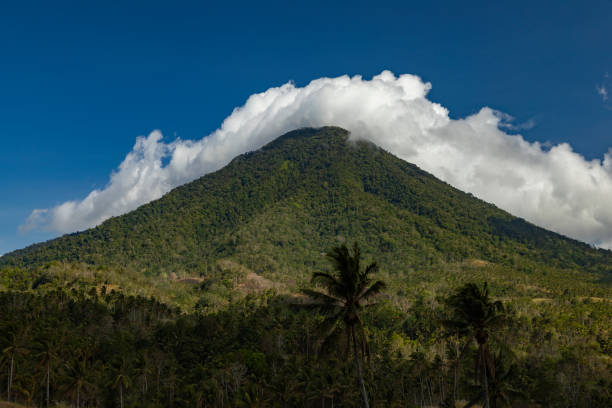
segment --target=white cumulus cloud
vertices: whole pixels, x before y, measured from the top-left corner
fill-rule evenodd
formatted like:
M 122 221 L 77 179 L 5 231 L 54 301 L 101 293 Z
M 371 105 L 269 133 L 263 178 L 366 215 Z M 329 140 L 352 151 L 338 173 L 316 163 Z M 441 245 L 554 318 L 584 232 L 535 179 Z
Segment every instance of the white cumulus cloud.
M 34 210 L 21 229 L 25 231 L 40 228 L 62 233 L 71 232 L 94 226 L 110 217 L 122 214 L 160 197 L 171 189 L 222 167 L 238 154 L 258 149 L 278 136 L 295 128 L 334 125 L 349 129 L 354 137 L 368 139 L 401 158 L 417 165 L 458 188 L 471 193 L 533 223 L 581 240 L 612 249 L 612 149 L 599 160 L 586 160 L 565 143 L 545 148 L 540 144 L 525 141 L 521 135 L 509 134 L 503 130 L 527 129 L 534 124 L 511 125 L 512 117 L 485 107 L 475 114 L 459 120 L 451 119 L 446 108 L 426 98 L 432 85 L 413 75 L 396 76 L 387 70 L 369 80 L 359 76 L 316 79 L 303 88 L 290 83 L 250 96 L 244 105 L 235 109 L 223 122 L 219 129 L 198 141 L 177 140 L 165 144 L 158 130 L 137 139 L 135 146 L 111 177 L 105 188 L 93 191 L 82 200 L 70 201 L 50 209 Z

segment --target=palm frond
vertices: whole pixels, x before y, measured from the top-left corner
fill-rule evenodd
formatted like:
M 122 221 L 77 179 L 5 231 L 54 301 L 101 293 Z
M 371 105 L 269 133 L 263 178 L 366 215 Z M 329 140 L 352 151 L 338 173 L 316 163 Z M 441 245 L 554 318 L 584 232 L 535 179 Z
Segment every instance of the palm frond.
M 318 283 L 323 285 L 323 286 L 327 287 L 335 285 L 339 285 L 341 284 L 336 277 L 335 277 L 328 273 L 320 272 L 314 272 L 311 279 L 311 283 L 316 284 Z
M 315 346 L 315 350 L 317 353 L 328 346 L 335 342 L 343 331 L 341 330 L 340 321 L 341 321 L 339 313 L 325 319 L 317 328 L 317 338 L 319 339 Z
M 340 318 L 340 313 L 330 316 L 323 320 L 323 322 L 318 326 L 317 330 L 321 338 L 326 338 L 329 336 L 337 329 Z
M 343 280 L 336 277 L 330 274 L 321 272 L 314 272 L 311 280 L 314 284 L 318 284 L 324 287 L 330 295 L 339 298 L 344 298 L 346 295 L 348 289 L 347 289 Z
M 309 289 L 302 289 L 300 292 L 307 296 L 313 300 L 317 301 L 322 304 L 329 305 L 341 305 L 342 301 L 340 299 L 318 291 Z
M 366 277 L 377 272 L 379 268 L 378 264 L 375 262 L 374 262 L 369 265 L 366 268 L 363 275 Z
M 378 281 L 377 281 L 368 288 L 362 291 L 362 293 L 357 297 L 360 299 L 366 300 L 375 295 L 379 294 L 382 290 L 386 288 L 386 283 L 380 280 Z

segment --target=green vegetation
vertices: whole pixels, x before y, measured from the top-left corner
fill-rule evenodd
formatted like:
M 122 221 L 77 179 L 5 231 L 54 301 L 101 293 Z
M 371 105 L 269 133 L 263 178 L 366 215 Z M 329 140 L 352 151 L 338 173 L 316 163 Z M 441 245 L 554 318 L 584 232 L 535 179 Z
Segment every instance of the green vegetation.
M 334 265 L 334 273 L 315 272 L 312 279 L 314 283 L 319 283 L 325 288 L 324 292 L 308 289 L 301 291 L 317 303 L 313 304 L 328 315 L 321 325 L 324 341 L 339 333 L 341 325 L 345 327 L 343 333 L 347 344 L 346 353 L 352 347 L 362 396 L 365 408 L 369 408 L 369 402 L 364 382 L 361 364 L 361 359 L 367 355 L 367 339 L 361 317 L 362 309 L 373 304 L 367 303 L 369 299 L 380 293 L 385 287 L 385 283 L 379 280 L 373 283 L 370 277 L 378 268 L 376 263 L 372 263 L 362 270 L 360 266 L 360 251 L 358 246 L 355 242 L 352 256 L 346 245 L 339 246 L 332 249 L 327 255 Z
M 34 406 L 125 407 L 302 407 L 361 406 L 365 394 L 373 407 L 490 405 L 532 407 L 612 407 L 612 252 L 600 250 L 529 224 L 444 183 L 366 142 L 347 142 L 347 133 L 338 127 L 293 131 L 260 150 L 238 157 L 224 169 L 176 189 L 161 199 L 92 229 L 7 254 L 0 261 L 0 398 Z M 371 306 L 354 295 L 379 292 L 383 285 L 368 281 L 373 271 L 387 286 Z M 339 329 L 339 343 L 320 344 L 326 327 Z M 329 308 L 314 308 L 300 291 L 320 300 L 337 298 Z M 350 270 L 362 290 L 348 291 L 341 275 Z M 355 265 L 359 257 L 375 260 L 379 268 Z M 360 241 L 361 253 L 351 253 L 342 243 Z M 310 290 L 312 273 L 325 291 Z M 336 260 L 330 272 L 326 252 Z
M 51 406 L 57 401 L 83 407 L 102 406 L 131 407 L 172 406 L 176 407 L 269 406 L 360 406 L 362 400 L 353 360 L 334 347 L 318 348 L 319 330 L 327 316 L 305 309 L 297 298 L 270 291 L 236 300 L 221 311 L 209 313 L 180 313 L 153 299 L 126 295 L 116 291 L 68 291 L 50 288 L 45 292 L 0 292 L 0 347 L 3 351 L 0 367 L 0 384 L 7 385 L 12 360 L 11 399 L 37 406 L 45 406 L 47 377 L 49 381 Z M 526 307 L 520 301 L 504 301 L 508 314 L 503 325 L 490 326 L 488 342 L 496 374 L 488 374 L 490 397 L 500 405 L 504 399 L 493 395 L 508 395 L 514 406 L 607 407 L 612 401 L 612 340 L 609 329 L 612 304 L 566 295 Z M 402 299 L 381 294 L 376 305 L 362 310 L 361 317 L 370 352 L 362 375 L 372 406 L 442 406 L 452 396 L 458 401 L 470 401 L 482 394 L 482 385 L 474 362 L 478 360 L 480 345 L 445 324 L 457 317 L 448 301 L 457 291 L 443 295 L 417 288 Z M 504 289 L 490 285 L 492 299 L 504 298 Z M 6 386 L 1 388 L 0 398 L 7 398 Z M 52 358 L 40 353 L 42 343 Z
M 362 243 L 364 255 L 375 255 L 381 267 L 401 273 L 409 268 L 419 268 L 471 259 L 478 259 L 523 270 L 534 270 L 542 266 L 599 273 L 599 278 L 609 278 L 612 262 L 612 252 L 600 250 L 534 226 L 472 196 L 455 189 L 414 166 L 399 159 L 369 143 L 347 143 L 347 132 L 339 128 L 300 129 L 285 135 L 258 151 L 239 156 L 224 168 L 172 191 L 160 199 L 125 215 L 108 220 L 98 227 L 7 254 L 0 259 L 0 266 L 26 267 L 39 266 L 51 261 L 87 263 L 93 265 L 128 269 L 150 276 L 173 273 L 203 276 L 222 259 L 230 259 L 272 280 L 306 282 L 312 271 L 326 267 L 325 258 L 319 254 L 349 238 Z
M 495 366 L 489 345 L 489 332 L 503 321 L 503 304 L 499 301 L 490 301 L 488 287 L 486 281 L 482 289 L 473 283 L 469 283 L 457 290 L 455 294 L 449 297 L 447 302 L 452 312 L 452 318 L 445 324 L 450 328 L 451 332 L 459 337 L 467 337 L 468 341 L 462 349 L 461 357 L 472 339 L 476 340 L 478 350 L 476 362 L 476 375 L 483 389 L 482 395 L 476 398 L 473 403 L 483 398 L 485 408 L 489 408 L 491 404 L 488 384 L 490 379 L 495 387 L 497 382 Z M 494 397 L 492 406 L 496 406 Z M 452 404 L 456 401 L 453 397 Z

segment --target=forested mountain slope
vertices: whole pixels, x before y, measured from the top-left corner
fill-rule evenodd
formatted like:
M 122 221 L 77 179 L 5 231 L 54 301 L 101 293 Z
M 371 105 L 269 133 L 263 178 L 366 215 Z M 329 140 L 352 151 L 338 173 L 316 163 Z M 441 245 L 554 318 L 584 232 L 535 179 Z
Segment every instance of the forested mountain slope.
M 50 261 L 84 262 L 99 265 L 126 266 L 154 274 L 163 271 L 202 273 L 219 259 L 231 258 L 256 271 L 272 273 L 303 272 L 324 264 L 319 254 L 341 241 L 360 241 L 367 253 L 375 253 L 381 264 L 393 270 L 467 259 L 478 259 L 524 269 L 542 263 L 557 267 L 605 273 L 612 269 L 612 252 L 594 249 L 585 244 L 542 229 L 454 188 L 415 166 L 395 157 L 370 143 L 348 141 L 348 132 L 335 126 L 316 129 L 301 129 L 286 134 L 259 150 L 239 156 L 222 169 L 176 189 L 161 198 L 125 215 L 109 219 L 100 226 L 16 251 L 0 258 L 0 266 L 34 266 Z

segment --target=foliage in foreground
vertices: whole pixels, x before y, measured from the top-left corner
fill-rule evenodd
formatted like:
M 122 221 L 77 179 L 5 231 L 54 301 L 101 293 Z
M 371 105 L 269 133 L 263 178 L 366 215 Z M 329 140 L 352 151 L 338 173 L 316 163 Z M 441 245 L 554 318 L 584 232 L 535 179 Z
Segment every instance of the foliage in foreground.
M 351 252 L 345 244 L 334 248 L 326 254 L 333 266 L 333 271 L 329 273 L 323 272 L 314 272 L 312 279 L 312 283 L 317 283 L 324 288 L 324 291 L 305 289 L 301 292 L 309 297 L 311 301 L 307 306 L 313 307 L 325 313 L 326 317 L 322 324 L 322 341 L 326 342 L 340 334 L 344 335 L 346 342 L 345 352 L 352 350 L 360 387 L 364 408 L 369 408 L 369 402 L 363 376 L 362 360 L 369 355 L 367 338 L 361 316 L 365 308 L 374 304 L 369 302 L 387 286 L 382 280 L 373 281 L 373 275 L 378 269 L 378 264 L 372 263 L 362 269 L 361 265 L 360 250 L 356 242 Z
M 0 318 L 2 359 L 0 365 L 0 384 L 8 384 L 10 361 L 14 361 L 10 399 L 39 406 L 44 406 L 47 363 L 50 369 L 50 399 L 81 406 L 120 406 L 120 390 L 126 407 L 329 406 L 361 406 L 352 362 L 337 352 L 315 354 L 316 329 L 325 318 L 295 306 L 295 299 L 270 292 L 237 301 L 224 310 L 209 314 L 182 314 L 150 298 L 127 296 L 118 292 L 104 293 L 54 290 L 44 293 L 0 292 Z M 532 316 L 515 313 L 505 326 L 491 333 L 489 341 L 499 381 L 492 393 L 499 403 L 509 397 L 513 406 L 606 407 L 612 404 L 612 350 L 609 332 L 600 332 L 611 312 L 610 304 L 566 297 L 557 299 Z M 369 341 L 370 357 L 364 374 L 372 406 L 419 406 L 443 404 L 452 392 L 457 379 L 457 399 L 468 401 L 481 391 L 473 365 L 479 349 L 471 343 L 464 357 L 456 364 L 464 340 L 443 327 L 453 315 L 441 298 L 424 293 L 406 308 L 385 302 L 363 313 L 365 333 Z M 6 387 L 0 395 L 3 400 L 8 398 Z

